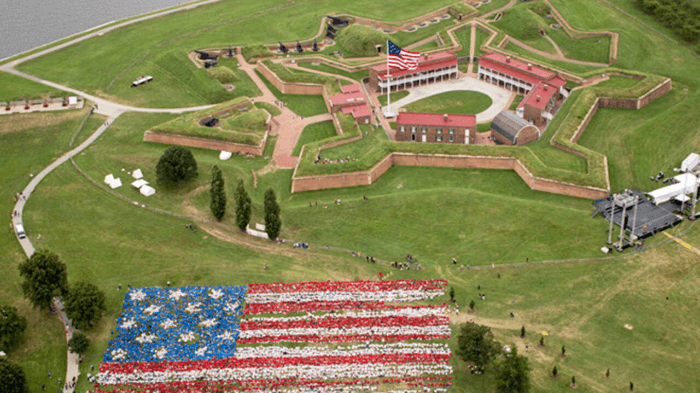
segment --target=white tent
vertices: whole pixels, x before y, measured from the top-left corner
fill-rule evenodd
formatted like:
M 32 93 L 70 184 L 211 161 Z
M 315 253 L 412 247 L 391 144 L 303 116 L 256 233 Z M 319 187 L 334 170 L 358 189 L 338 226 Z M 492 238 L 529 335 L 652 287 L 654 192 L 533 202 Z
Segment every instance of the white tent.
M 656 205 L 666 202 L 680 195 L 692 193 L 697 185 L 698 180 L 696 176 L 691 174 L 684 174 L 678 175 L 673 178 L 679 183 L 674 184 L 649 192 L 648 194 Z
M 143 179 L 139 179 L 131 183 L 132 186 L 138 189 L 139 189 L 144 186 L 149 184 L 149 182 L 148 182 Z
M 118 188 L 122 186 L 122 182 L 121 182 L 120 178 L 117 178 L 113 180 L 109 185 L 112 189 L 114 189 Z
M 114 174 L 108 174 L 104 179 L 104 183 L 109 184 L 111 184 L 115 179 L 113 175 Z
M 152 195 L 155 194 L 156 190 L 150 186 L 149 185 L 145 185 L 140 188 L 140 193 L 145 196 L 147 197 Z
M 68 99 L 68 104 L 71 105 L 76 105 L 78 101 L 76 96 L 69 96 Z
M 692 171 L 694 169 L 699 165 L 700 165 L 700 155 L 699 155 L 695 153 L 691 153 L 687 158 L 682 161 L 681 167 L 681 171 L 684 172 Z
M 222 160 L 227 160 L 231 158 L 232 154 L 231 152 L 225 151 L 221 151 L 220 156 L 219 154 L 219 159 Z
M 143 176 L 142 172 L 139 167 L 139 169 L 134 170 L 132 174 L 132 177 L 136 179 L 141 179 Z

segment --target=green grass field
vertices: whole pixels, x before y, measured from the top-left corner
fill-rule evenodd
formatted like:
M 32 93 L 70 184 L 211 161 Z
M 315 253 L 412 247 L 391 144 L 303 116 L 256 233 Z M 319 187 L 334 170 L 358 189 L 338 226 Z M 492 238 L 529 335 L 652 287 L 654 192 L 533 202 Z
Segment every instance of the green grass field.
M 391 93 L 391 97 L 393 103 L 409 95 L 410 91 L 406 90 L 402 90 L 397 92 Z M 387 104 L 387 94 L 377 96 L 379 101 L 382 106 L 386 106 Z
M 301 62 L 297 64 L 301 67 L 321 71 L 344 76 L 359 81 L 368 76 L 368 71 L 364 70 L 363 71 L 351 72 L 345 71 L 325 64 L 321 64 L 315 65 L 310 62 Z
M 457 114 L 477 114 L 489 108 L 493 101 L 485 94 L 473 91 L 452 91 L 431 96 L 412 103 L 406 106 L 407 111 L 414 112 L 442 113 Z
M 69 93 L 46 86 L 15 75 L 4 72 L 0 72 L 0 86 L 3 86 L 0 90 L 0 102 L 8 102 L 19 100 L 24 100 L 41 99 L 57 97 L 66 97 Z
M 256 70 L 256 72 L 263 82 L 279 101 L 284 102 L 289 109 L 301 116 L 309 117 L 320 114 L 329 112 L 325 105 L 323 95 L 307 95 L 285 94 L 282 93 Z
M 297 157 L 298 157 L 301 149 L 305 144 L 326 139 L 338 135 L 332 121 L 327 121 L 318 123 L 311 124 L 305 127 L 291 155 Z

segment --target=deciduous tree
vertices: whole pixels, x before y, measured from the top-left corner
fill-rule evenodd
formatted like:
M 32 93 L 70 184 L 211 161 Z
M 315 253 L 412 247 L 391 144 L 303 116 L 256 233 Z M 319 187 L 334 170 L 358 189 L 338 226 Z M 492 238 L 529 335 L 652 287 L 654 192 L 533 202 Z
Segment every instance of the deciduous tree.
M 90 343 L 89 339 L 85 335 L 85 334 L 79 331 L 75 331 L 72 336 L 68 343 L 68 347 L 71 352 L 80 355 L 84 355 L 87 351 L 89 347 Z
M 29 389 L 27 383 L 25 374 L 20 366 L 4 358 L 0 358 L 0 384 L 3 393 L 28 393 Z
M 92 284 L 84 281 L 76 284 L 70 289 L 64 300 L 64 309 L 68 317 L 84 329 L 90 329 L 92 326 L 97 325 L 103 313 L 106 309 L 106 302 L 104 293 L 99 288 Z
M 476 324 L 472 322 L 466 322 L 462 327 L 458 339 L 458 354 L 464 361 L 472 363 L 478 367 L 482 367 L 488 365 L 500 351 L 500 344 L 495 340 L 492 332 L 489 327 Z
M 504 359 L 498 363 L 495 368 L 496 391 L 499 393 L 526 393 L 530 391 L 529 365 L 526 357 L 518 355 L 516 345 L 511 345 L 511 352 L 506 354 Z
M 19 315 L 15 307 L 7 305 L 0 305 L 0 351 L 9 352 L 19 341 L 23 333 L 27 326 L 26 318 Z
M 197 163 L 191 151 L 185 148 L 178 146 L 174 146 L 167 149 L 160 158 L 156 166 L 157 183 L 167 185 L 173 185 L 192 180 L 198 177 Z
M 62 296 L 68 293 L 67 271 L 67 267 L 60 259 L 58 255 L 47 250 L 37 250 L 29 259 L 19 265 L 20 276 L 24 277 L 24 281 L 21 285 L 25 298 L 29 299 L 33 306 L 45 311 L 49 311 L 53 296 Z

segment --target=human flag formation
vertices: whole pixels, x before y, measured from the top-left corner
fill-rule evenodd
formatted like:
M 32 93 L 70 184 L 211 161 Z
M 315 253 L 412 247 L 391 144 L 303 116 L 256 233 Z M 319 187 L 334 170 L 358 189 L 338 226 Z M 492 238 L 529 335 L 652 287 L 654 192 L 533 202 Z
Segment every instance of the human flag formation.
M 241 391 L 261 392 L 269 389 L 291 391 L 312 389 L 325 392 L 372 391 L 382 384 L 388 392 L 445 392 L 452 383 L 451 350 L 445 342 L 451 335 L 446 305 L 421 304 L 443 295 L 447 283 L 442 280 L 424 281 L 367 281 L 254 284 L 238 287 L 139 288 L 130 290 L 126 295 L 124 309 L 118 322 L 116 339 L 111 340 L 98 374 L 87 377 L 95 383 L 96 393 L 117 393 L 148 392 L 153 393 Z
M 388 67 L 395 68 L 402 70 L 414 70 L 418 68 L 418 61 L 420 56 L 420 52 L 413 52 L 405 50 L 388 40 Z

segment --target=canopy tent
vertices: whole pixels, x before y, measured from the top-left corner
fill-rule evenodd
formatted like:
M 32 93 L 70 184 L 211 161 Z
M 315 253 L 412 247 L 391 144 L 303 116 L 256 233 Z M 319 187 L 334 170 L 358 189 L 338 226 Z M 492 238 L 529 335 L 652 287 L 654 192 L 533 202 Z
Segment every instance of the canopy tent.
M 231 152 L 225 151 L 221 151 L 220 156 L 219 154 L 219 159 L 222 160 L 227 160 L 231 158 L 232 154 Z
M 71 105 L 75 105 L 79 102 L 78 101 L 76 96 L 69 96 L 68 99 L 68 104 Z
M 673 177 L 677 182 L 677 183 L 649 192 L 648 195 L 656 205 L 666 202 L 680 195 L 688 194 L 694 192 L 698 181 L 697 176 L 687 173 Z
M 680 168 L 682 172 L 688 172 L 694 170 L 699 164 L 700 166 L 700 155 L 699 155 L 695 153 L 692 153 L 682 161 L 681 168 Z
M 109 186 L 113 189 L 114 189 L 118 188 L 122 186 L 122 182 L 121 182 L 120 178 L 115 178 L 110 184 L 109 182 Z
M 132 173 L 132 177 L 136 179 L 141 179 L 143 176 L 142 172 L 139 167 L 139 169 L 134 170 Z
M 149 184 L 149 182 L 148 182 L 143 179 L 139 179 L 131 183 L 132 186 L 138 189 Z
M 148 185 L 144 185 L 139 190 L 141 194 L 147 197 L 152 195 L 155 194 L 156 190 L 150 186 Z
M 108 174 L 104 179 L 104 183 L 109 184 L 111 184 L 115 179 L 113 175 L 114 174 Z

